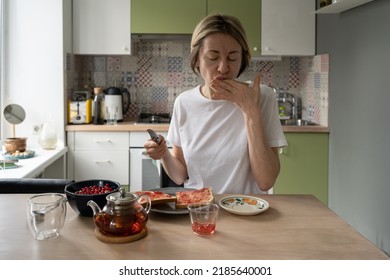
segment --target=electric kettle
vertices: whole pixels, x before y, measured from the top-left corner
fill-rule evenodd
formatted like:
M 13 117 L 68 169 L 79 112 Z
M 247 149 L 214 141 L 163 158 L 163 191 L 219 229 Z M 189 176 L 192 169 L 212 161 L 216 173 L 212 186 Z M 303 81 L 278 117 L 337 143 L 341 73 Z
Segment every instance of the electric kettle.
M 104 101 L 104 119 L 107 120 L 107 116 L 112 114 L 110 113 L 115 113 L 117 122 L 118 121 L 123 121 L 123 117 L 128 111 L 130 107 L 130 95 L 129 91 L 125 88 L 121 89 L 117 87 L 110 87 L 105 90 Z

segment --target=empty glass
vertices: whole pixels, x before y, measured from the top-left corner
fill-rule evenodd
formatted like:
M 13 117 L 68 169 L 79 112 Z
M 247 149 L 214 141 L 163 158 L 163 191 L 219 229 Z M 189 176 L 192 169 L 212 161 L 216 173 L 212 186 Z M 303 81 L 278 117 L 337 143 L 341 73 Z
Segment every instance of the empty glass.
M 34 238 L 38 240 L 42 240 L 54 238 L 60 235 L 60 232 L 64 225 L 66 214 L 67 209 L 66 202 L 66 198 L 62 194 L 56 193 L 49 193 L 43 194 L 35 195 L 28 199 L 27 204 L 27 221 Z
M 106 107 L 106 113 L 107 125 L 117 125 L 118 118 L 119 114 L 118 111 L 118 107 Z

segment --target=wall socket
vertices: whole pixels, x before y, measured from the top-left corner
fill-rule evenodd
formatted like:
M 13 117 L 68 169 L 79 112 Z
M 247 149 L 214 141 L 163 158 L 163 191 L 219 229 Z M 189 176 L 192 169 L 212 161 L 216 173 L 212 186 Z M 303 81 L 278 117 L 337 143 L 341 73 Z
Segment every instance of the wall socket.
M 40 134 L 41 130 L 41 126 L 43 125 L 39 124 L 33 124 L 32 127 L 34 136 L 35 135 L 36 135 Z

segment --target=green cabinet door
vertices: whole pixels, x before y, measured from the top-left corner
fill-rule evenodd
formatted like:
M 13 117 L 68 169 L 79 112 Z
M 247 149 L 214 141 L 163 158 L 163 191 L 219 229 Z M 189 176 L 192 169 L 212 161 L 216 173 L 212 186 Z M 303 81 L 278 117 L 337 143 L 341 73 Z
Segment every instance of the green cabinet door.
M 326 205 L 328 205 L 328 139 L 329 137 L 327 133 L 285 133 L 288 143 L 288 147 L 283 148 L 280 154 L 281 171 L 273 190 L 273 194 L 312 194 Z
M 206 16 L 207 12 L 206 11 L 207 4 L 206 0 L 131 0 L 131 33 L 137 34 L 192 34 L 193 31 L 197 23 Z
M 224 14 L 232 15 L 237 17 L 241 22 L 247 34 L 248 39 L 251 52 L 253 57 L 260 56 L 261 52 L 261 0 L 239 0 L 241 1 L 233 0 L 208 0 L 208 6 L 207 10 L 208 14 L 218 12 Z

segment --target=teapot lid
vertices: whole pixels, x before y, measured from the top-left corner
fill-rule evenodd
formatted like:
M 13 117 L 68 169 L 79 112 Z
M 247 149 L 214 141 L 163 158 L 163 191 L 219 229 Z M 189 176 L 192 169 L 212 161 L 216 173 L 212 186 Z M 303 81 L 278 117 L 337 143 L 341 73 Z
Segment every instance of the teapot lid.
M 120 187 L 119 190 L 119 192 L 117 192 L 107 195 L 106 199 L 108 200 L 106 201 L 112 202 L 119 205 L 121 204 L 125 204 L 130 203 L 136 200 L 138 197 L 137 195 L 126 191 L 124 188 Z

